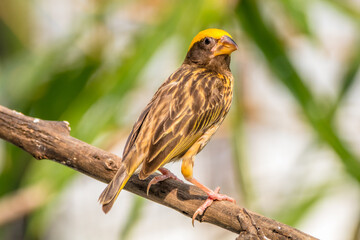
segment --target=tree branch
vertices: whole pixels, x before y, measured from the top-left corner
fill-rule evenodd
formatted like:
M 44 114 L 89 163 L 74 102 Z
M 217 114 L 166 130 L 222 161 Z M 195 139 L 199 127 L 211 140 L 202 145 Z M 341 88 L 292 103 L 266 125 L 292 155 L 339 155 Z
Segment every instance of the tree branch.
M 9 142 L 21 148 L 32 155 L 37 159 L 50 159 L 74 169 L 91 177 L 107 183 L 112 179 L 119 165 L 121 158 L 113 154 L 97 148 L 81 141 L 70 136 L 70 130 L 69 123 L 65 122 L 51 121 L 42 120 L 26 116 L 18 112 L 0 106 L 0 137 Z M 225 201 L 215 201 L 205 212 L 203 216 L 198 216 L 197 220 L 210 223 L 221 227 L 238 234 L 238 240 L 243 239 L 317 239 L 298 230 L 240 207 L 232 203 Z M 153 175 L 143 181 L 139 180 L 137 175 L 133 175 L 125 187 L 126 190 L 163 205 L 170 207 L 190 218 L 207 197 L 201 190 L 194 186 L 176 181 L 170 179 L 152 186 L 148 196 L 145 191 L 149 182 L 153 177 Z

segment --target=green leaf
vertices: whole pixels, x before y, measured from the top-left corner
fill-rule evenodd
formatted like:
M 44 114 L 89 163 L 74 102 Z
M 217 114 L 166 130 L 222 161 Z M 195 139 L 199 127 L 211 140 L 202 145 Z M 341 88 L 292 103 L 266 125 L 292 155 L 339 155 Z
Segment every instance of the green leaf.
M 237 4 L 236 11 L 239 22 L 243 27 L 247 35 L 252 38 L 264 55 L 269 67 L 280 82 L 286 86 L 294 98 L 298 103 L 310 125 L 311 125 L 321 140 L 328 144 L 338 156 L 347 172 L 360 183 L 360 163 L 357 157 L 350 151 L 348 147 L 339 137 L 335 129 L 329 123 L 327 117 L 327 111 L 320 107 L 313 95 L 293 66 L 287 55 L 283 45 L 276 35 L 276 31 L 265 23 L 260 13 L 257 0 L 243 0 Z

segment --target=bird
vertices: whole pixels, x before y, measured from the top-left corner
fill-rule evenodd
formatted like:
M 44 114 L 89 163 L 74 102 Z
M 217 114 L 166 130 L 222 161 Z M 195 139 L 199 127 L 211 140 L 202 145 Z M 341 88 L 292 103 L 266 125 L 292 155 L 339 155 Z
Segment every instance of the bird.
M 172 173 L 162 166 L 170 162 L 182 160 L 181 171 L 184 178 L 204 191 L 208 196 L 207 200 L 195 212 L 192 219 L 193 226 L 197 215 L 202 215 L 214 200 L 236 201 L 232 198 L 219 193 L 219 187 L 213 191 L 196 180 L 193 176 L 193 169 L 195 157 L 206 145 L 222 123 L 230 108 L 232 100 L 233 78 L 230 68 L 230 54 L 239 48 L 229 33 L 221 29 L 209 28 L 198 33 L 192 40 L 185 58 L 181 66 L 167 78 L 165 82 L 160 86 L 135 123 L 125 145 L 121 163 L 115 175 L 99 197 L 99 201 L 105 214 L 111 209 L 120 192 L 133 174 L 137 171 L 139 179 L 143 180 L 158 170 L 162 175 L 155 176 L 148 184 L 147 193 L 152 185 L 170 178 L 181 181 Z

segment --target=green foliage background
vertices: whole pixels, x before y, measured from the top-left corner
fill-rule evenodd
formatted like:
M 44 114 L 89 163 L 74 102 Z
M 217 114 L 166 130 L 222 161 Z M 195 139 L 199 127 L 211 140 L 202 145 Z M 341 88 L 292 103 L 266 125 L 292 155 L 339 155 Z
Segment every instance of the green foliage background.
M 318 2 L 328 5 L 345 16 L 359 28 L 360 13 L 346 1 L 326 0 L 307 1 L 293 0 L 269 1 L 253 0 L 231 1 L 174 1 L 119 1 L 115 0 L 105 1 L 89 0 L 87 11 L 79 16 L 67 34 L 44 46 L 35 44 L 36 40 L 41 39 L 35 18 L 37 1 L 3 0 L 0 3 L 0 104 L 28 115 L 49 120 L 66 120 L 70 122 L 73 136 L 82 140 L 106 149 L 112 144 L 121 128 L 128 127 L 132 124 L 126 117 L 127 104 L 126 100 L 130 93 L 141 87 L 139 77 L 156 52 L 171 39 L 178 39 L 179 47 L 186 49 L 190 40 L 198 31 L 208 27 L 223 28 L 232 33 L 235 39 L 246 39 L 240 43 L 255 50 L 258 61 L 264 62 L 279 84 L 285 87 L 296 103 L 302 118 L 311 128 L 319 146 L 327 146 L 335 153 L 349 181 L 360 183 L 360 165 L 359 158 L 341 138 L 335 120 L 343 101 L 355 83 L 360 61 L 360 44 L 352 47 L 353 56 L 347 59 L 335 99 L 316 95 L 301 76 L 288 55 L 286 41 L 274 25 L 277 15 L 264 12 L 269 4 L 274 4 L 282 13 L 289 25 L 305 38 L 317 42 L 308 17 L 309 6 Z M 18 148 L 0 141 L 0 198 L 23 188 L 46 181 L 52 199 L 63 191 L 77 172 L 46 161 L 39 163 Z M 231 126 L 234 129 L 232 139 L 237 176 L 235 180 L 241 186 L 239 190 L 245 205 L 251 205 L 255 198 L 252 181 L 247 168 L 249 159 L 242 154 L 244 139 L 243 127 L 245 111 L 238 96 L 232 109 Z M 153 11 L 148 20 L 134 18 L 136 25 L 131 31 L 131 39 L 125 42 L 125 51 L 113 53 L 111 48 L 115 40 L 108 23 L 110 18 L 116 18 L 116 11 L 130 6 Z M 271 216 L 294 226 L 299 223 L 315 204 L 327 196 L 326 191 L 332 183 L 312 187 L 303 199 L 296 201 L 291 200 Z M 39 227 L 46 217 L 46 210 L 52 200 L 47 204 L 23 218 L 0 227 L 0 239 L 8 239 L 21 229 L 20 238 L 29 239 L 40 239 L 44 229 Z M 122 239 L 129 238 L 131 230 L 136 224 L 141 212 L 143 201 L 137 198 L 126 226 L 121 233 Z M 185 54 L 181 53 L 178 59 L 179 65 Z M 354 230 L 354 239 L 358 238 L 358 230 Z

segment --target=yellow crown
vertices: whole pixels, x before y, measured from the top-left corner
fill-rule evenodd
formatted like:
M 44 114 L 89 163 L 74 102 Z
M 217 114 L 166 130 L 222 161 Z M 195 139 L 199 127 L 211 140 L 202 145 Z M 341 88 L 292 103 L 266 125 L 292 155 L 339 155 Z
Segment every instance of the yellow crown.
M 211 29 L 207 29 L 200 32 L 194 37 L 189 47 L 189 51 L 195 43 L 201 40 L 206 37 L 211 37 L 215 39 L 219 39 L 223 36 L 225 35 L 230 37 L 231 38 L 233 37 L 228 33 L 225 31 L 220 29 L 210 28 Z

